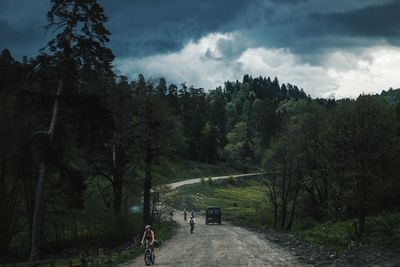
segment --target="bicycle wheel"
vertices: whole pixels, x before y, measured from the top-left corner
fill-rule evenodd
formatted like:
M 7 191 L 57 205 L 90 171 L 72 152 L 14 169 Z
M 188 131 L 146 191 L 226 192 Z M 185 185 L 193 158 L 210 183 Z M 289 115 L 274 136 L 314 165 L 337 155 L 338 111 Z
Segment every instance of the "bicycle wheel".
M 149 249 L 146 249 L 144 256 L 145 265 L 150 265 L 151 263 L 151 257 L 150 255 L 151 253 Z

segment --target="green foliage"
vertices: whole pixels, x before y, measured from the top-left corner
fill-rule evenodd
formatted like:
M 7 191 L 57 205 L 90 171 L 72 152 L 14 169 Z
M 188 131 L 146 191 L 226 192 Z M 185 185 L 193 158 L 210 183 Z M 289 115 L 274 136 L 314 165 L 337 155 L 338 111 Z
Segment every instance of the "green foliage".
M 305 230 L 296 230 L 295 233 L 309 241 L 327 246 L 333 249 L 340 251 L 355 245 L 354 241 L 349 233 L 349 229 L 353 227 L 355 220 L 345 220 L 347 221 L 331 222 L 320 224 Z M 383 247 L 400 251 L 400 237 L 399 233 L 400 225 L 400 213 L 384 213 L 377 216 L 372 216 L 367 219 L 367 229 L 363 243 L 366 245 L 371 245 Z
M 271 218 L 268 217 L 270 206 L 266 204 L 265 197 L 266 188 L 261 181 L 237 178 L 235 185 L 231 185 L 229 181 L 216 180 L 213 187 L 206 187 L 199 185 L 186 186 L 179 189 L 171 204 L 181 209 L 193 209 L 199 212 L 203 212 L 207 207 L 214 206 L 220 207 L 222 211 L 223 220 L 228 220 L 234 223 L 256 227 L 262 225 L 266 225 L 271 223 Z
M 208 185 L 211 186 L 213 185 L 213 181 L 211 177 L 210 176 L 207 180 Z
M 381 96 L 388 102 L 386 103 L 392 104 L 398 102 L 399 99 L 400 101 L 400 88 L 396 89 L 391 88 L 387 91 L 383 90 L 380 95 Z
M 89 264 L 89 266 L 114 266 L 126 262 L 144 254 L 144 247 L 134 247 L 129 249 L 117 248 L 110 253 L 102 257 L 96 257 L 93 264 Z M 165 241 L 171 238 L 175 233 L 177 226 L 177 222 L 165 222 L 154 226 L 154 230 L 156 234 L 156 238 L 161 244 Z

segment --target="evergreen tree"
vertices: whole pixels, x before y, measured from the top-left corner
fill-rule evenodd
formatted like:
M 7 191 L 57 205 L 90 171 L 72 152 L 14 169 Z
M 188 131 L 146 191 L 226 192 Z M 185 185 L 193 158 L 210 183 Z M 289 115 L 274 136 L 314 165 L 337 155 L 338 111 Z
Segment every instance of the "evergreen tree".
M 58 81 L 49 129 L 42 133 L 47 137 L 49 144 L 53 142 L 58 120 L 60 105 L 60 98 L 65 88 L 66 84 L 75 84 L 80 80 L 77 76 L 79 69 L 84 65 L 91 65 L 98 71 L 99 75 L 108 75 L 112 76 L 111 69 L 111 62 L 113 58 L 112 52 L 103 46 L 108 40 L 109 33 L 103 26 L 107 19 L 103 12 L 102 7 L 94 0 L 77 1 L 75 0 L 52 0 L 52 6 L 47 16 L 48 20 L 48 27 L 57 27 L 58 33 L 56 37 L 49 42 L 48 47 L 52 55 L 52 60 L 56 62 L 58 73 Z M 44 158 L 40 164 L 36 193 L 33 220 L 31 250 L 30 259 L 35 260 L 40 256 L 41 227 L 44 205 L 44 186 L 48 165 L 48 160 Z

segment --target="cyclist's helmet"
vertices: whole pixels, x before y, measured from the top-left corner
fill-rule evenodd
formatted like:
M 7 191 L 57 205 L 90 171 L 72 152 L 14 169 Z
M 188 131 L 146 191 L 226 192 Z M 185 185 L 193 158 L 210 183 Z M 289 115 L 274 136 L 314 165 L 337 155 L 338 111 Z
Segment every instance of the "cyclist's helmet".
M 151 226 L 150 225 L 146 225 L 145 228 L 146 230 L 151 228 Z

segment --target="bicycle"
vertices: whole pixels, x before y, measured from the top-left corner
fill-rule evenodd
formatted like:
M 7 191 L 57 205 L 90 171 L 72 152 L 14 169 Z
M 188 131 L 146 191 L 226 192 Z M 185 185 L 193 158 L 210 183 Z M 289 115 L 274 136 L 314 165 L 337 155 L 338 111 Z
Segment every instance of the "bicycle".
M 144 261 L 147 266 L 155 263 L 155 255 L 153 254 L 152 245 L 151 247 L 150 242 L 147 241 L 146 243 L 146 247 L 144 255 Z
M 190 227 L 190 232 L 192 235 L 194 231 L 194 227 L 195 221 L 193 217 L 192 216 L 188 222 Z

